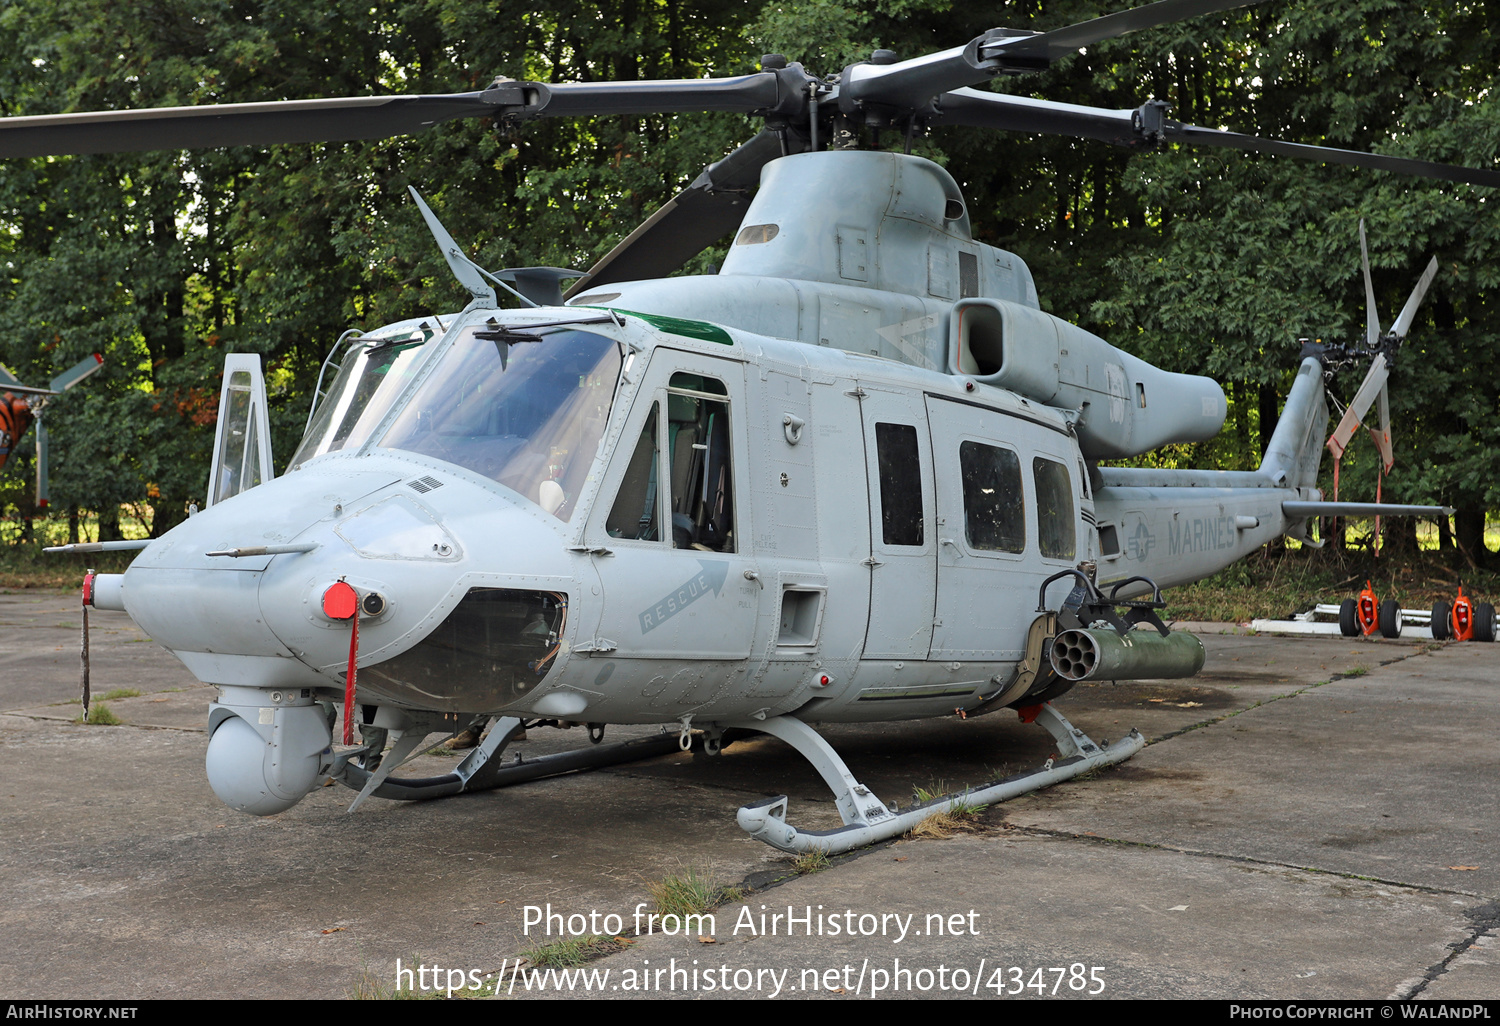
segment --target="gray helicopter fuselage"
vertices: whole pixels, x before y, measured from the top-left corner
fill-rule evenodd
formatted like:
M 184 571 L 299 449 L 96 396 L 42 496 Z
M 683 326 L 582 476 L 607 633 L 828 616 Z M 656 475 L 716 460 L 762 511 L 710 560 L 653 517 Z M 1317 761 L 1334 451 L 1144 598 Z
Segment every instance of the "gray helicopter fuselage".
M 502 430 L 487 420 L 401 448 L 386 441 L 404 420 L 420 425 L 423 390 L 448 389 L 460 347 L 491 355 L 473 333 L 501 320 L 510 327 L 580 316 L 580 310 L 537 310 L 492 317 L 466 314 L 440 337 L 412 347 L 411 402 L 394 402 L 363 445 L 304 458 L 295 470 L 200 512 L 144 551 L 124 577 L 123 606 L 203 681 L 230 687 L 341 692 L 351 628 L 323 613 L 321 595 L 339 579 L 380 598 L 380 611 L 359 622 L 359 700 L 419 710 L 627 723 L 756 718 L 792 712 L 816 720 L 885 720 L 942 714 L 998 695 L 1020 655 L 1043 579 L 1087 559 L 1101 560 L 1101 580 L 1151 571 L 1165 583 L 1209 574 L 1281 530 L 1276 504 L 1297 491 L 1255 489 L 1260 524 L 1205 536 L 1203 526 L 1243 511 L 1244 493 L 1203 488 L 1175 499 L 1138 488 L 1095 489 L 1065 414 L 998 388 L 872 356 L 664 319 L 578 326 L 621 352 L 617 381 L 599 383 L 608 414 L 571 479 L 566 504 L 549 513 L 539 485 L 490 478 L 462 446 L 504 445 Z M 262 545 L 299 545 L 309 550 L 228 558 L 204 553 Z M 703 514 L 700 500 L 711 474 L 719 511 Z M 1107 521 L 1118 548 L 1101 552 L 1096 521 Z M 1054 607 L 1070 586 L 1058 581 L 1047 604 Z M 548 337 L 510 350 L 559 345 Z
M 1084 455 L 1091 460 L 1130 457 L 1169 444 L 1207 440 L 1219 432 L 1228 408 L 1221 388 L 1209 378 L 1166 372 L 1041 309 L 1031 273 L 1019 256 L 974 240 L 959 186 L 942 167 L 921 158 L 884 152 L 836 151 L 794 155 L 770 163 L 718 274 L 614 283 L 581 291 L 570 303 L 697 319 L 821 347 L 838 348 L 953 374 L 963 374 L 1070 413 Z
M 722 110 L 765 118 L 766 130 L 708 168 L 561 294 L 567 268 L 480 269 L 411 189 L 444 259 L 473 300 L 463 313 L 340 339 L 337 380 L 317 395 L 305 437 L 283 477 L 274 478 L 259 358 L 235 353 L 226 362 L 207 508 L 145 547 L 126 574 L 87 577 L 84 604 L 125 610 L 221 695 L 209 710 L 208 780 L 227 805 L 259 815 L 284 811 L 330 777 L 369 795 L 419 800 L 690 746 L 715 755 L 733 731 L 757 730 L 794 745 L 828 782 L 846 827 L 835 836 L 790 828 L 784 796 L 740 809 L 740 825 L 781 850 L 830 853 L 898 835 L 932 812 L 1013 796 L 1129 757 L 1146 742 L 1137 732 L 1101 747 L 1046 704 L 1080 679 L 1188 677 L 1202 667 L 1202 644 L 1169 629 L 1141 602 L 1120 614 L 1116 600 L 1206 576 L 1282 533 L 1308 542 L 1311 517 L 1443 513 L 1435 507 L 1323 502 L 1315 484 L 1327 421 L 1324 346 L 1308 350 L 1260 468 L 1247 473 L 1111 468 L 1100 464 L 1214 436 L 1226 417 L 1225 393 L 1211 380 L 1159 369 L 1042 310 L 1030 272 L 1017 256 L 974 240 L 960 187 L 939 165 L 910 155 L 859 151 L 861 126 L 915 135 L 941 122 L 1153 146 L 1169 141 L 1274 152 L 1494 187 L 1495 172 L 1214 132 L 1170 120 L 1163 101 L 1113 111 L 973 89 L 997 75 L 1040 71 L 1078 48 L 1244 0 L 1150 5 L 1043 33 L 993 29 L 954 49 L 903 60 L 886 51 L 827 76 L 768 54 L 759 73 L 724 79 L 569 83 L 496 81 L 473 92 L 1 118 L 0 157 L 386 137 L 469 116 L 511 126 L 539 117 Z M 1053 735 L 1059 764 L 897 814 L 858 781 L 807 721 L 892 720 L 1012 707 Z M 596 743 L 606 723 L 677 723 L 673 736 L 500 767 L 503 747 L 534 721 L 587 724 Z M 1386 367 L 1437 268 L 1435 260 L 1386 338 L 1371 309 L 1365 348 L 1380 355 L 1332 446 L 1337 453 L 1385 380 Z M 497 715 L 486 739 L 443 778 L 389 778 L 436 731 L 476 731 Z M 746 211 L 718 274 L 665 279 L 719 238 Z M 345 700 L 345 744 L 331 743 L 338 699 Z M 533 308 L 501 312 L 497 286 Z M 1383 414 L 1378 441 L 1388 467 L 1391 437 Z
M 350 757 L 329 748 L 329 718 L 356 658 L 358 723 L 417 742 L 428 730 L 457 730 L 483 716 L 589 724 L 675 723 L 715 738 L 730 724 L 896 720 L 1039 704 L 1070 686 L 1041 667 L 1036 642 L 1083 572 L 1120 598 L 1206 576 L 1301 523 L 1282 504 L 1312 500 L 1325 413 L 1318 363 L 1306 361 L 1261 470 L 1243 474 L 1114 470 L 1098 461 L 1213 435 L 1224 421 L 1224 393 L 1209 379 L 1162 371 L 1039 309 L 1029 273 L 1018 258 L 972 241 L 956 185 L 936 164 L 893 154 L 819 153 L 773 162 L 767 177 L 844 176 L 849 202 L 831 210 L 763 187 L 720 275 L 607 285 L 564 306 L 498 311 L 486 284 L 453 257 L 476 300 L 462 314 L 389 326 L 352 342 L 285 475 L 269 480 L 263 386 L 244 368 L 225 378 L 246 420 L 221 426 L 210 505 L 143 550 L 123 578 L 101 579 L 94 604 L 123 609 L 221 695 L 210 711 L 209 781 L 230 806 L 263 815 L 284 810 Z M 358 627 L 326 601 L 343 583 L 355 589 Z M 898 288 L 915 275 L 927 293 Z

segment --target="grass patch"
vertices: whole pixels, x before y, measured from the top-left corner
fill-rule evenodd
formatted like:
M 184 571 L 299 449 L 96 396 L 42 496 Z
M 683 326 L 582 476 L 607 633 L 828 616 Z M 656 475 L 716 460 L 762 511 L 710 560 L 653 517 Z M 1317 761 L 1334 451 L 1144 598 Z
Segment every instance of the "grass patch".
M 1347 678 L 1356 678 L 1366 676 L 1369 672 L 1369 668 L 1362 666 L 1356 666 L 1344 672 L 1343 676 Z
M 924 819 L 908 831 L 906 836 L 913 838 L 947 839 L 962 829 L 963 824 L 952 816 L 945 812 L 935 812 Z
M 1258 618 L 1283 619 L 1322 603 L 1333 603 L 1356 596 L 1368 578 L 1380 599 L 1394 598 L 1405 608 L 1425 609 L 1437 600 L 1451 601 L 1461 579 L 1466 593 L 1485 597 L 1488 602 L 1500 593 L 1500 573 L 1470 567 L 1457 556 L 1429 551 L 1395 557 L 1386 552 L 1377 561 L 1366 552 L 1283 548 L 1274 544 L 1200 582 L 1168 589 L 1163 619 L 1243 623 Z
M 422 990 L 403 986 L 396 987 L 372 973 L 365 972 L 349 990 L 348 997 L 352 1000 L 383 1001 L 396 1000 L 444 1000 L 447 993 L 443 990 Z M 465 996 L 466 992 L 455 991 L 455 998 Z
M 561 939 L 523 951 L 522 956 L 533 966 L 540 968 L 550 967 L 565 968 L 580 966 L 592 960 L 623 950 L 623 945 L 608 937 L 594 935 Z
M 669 875 L 661 880 L 648 884 L 648 891 L 653 901 L 656 912 L 661 916 L 674 915 L 682 917 L 704 913 L 714 908 L 726 899 L 726 891 L 714 886 L 710 880 L 692 867 L 678 874 Z
M 142 694 L 139 690 L 131 688 L 114 688 L 99 697 L 101 701 L 110 701 L 138 697 Z
M 971 801 L 964 797 L 954 802 L 945 814 L 956 820 L 971 820 L 978 817 L 989 805 Z M 948 791 L 945 784 L 940 781 L 935 786 L 934 790 L 918 787 L 913 788 L 914 799 L 919 804 L 943 797 Z
M 794 871 L 798 876 L 814 874 L 829 868 L 830 864 L 827 852 L 822 849 L 815 849 L 795 857 L 791 864 Z
M 945 839 L 955 834 L 970 831 L 974 820 L 989 806 L 963 798 L 956 799 L 947 810 L 935 811 L 907 832 L 907 837 Z M 941 780 L 933 789 L 913 787 L 913 795 L 918 804 L 939 798 L 948 793 L 946 786 Z
M 125 722 L 112 712 L 109 707 L 101 702 L 96 702 L 91 707 L 86 716 L 81 714 L 73 720 L 74 724 L 113 726 L 121 725 Z

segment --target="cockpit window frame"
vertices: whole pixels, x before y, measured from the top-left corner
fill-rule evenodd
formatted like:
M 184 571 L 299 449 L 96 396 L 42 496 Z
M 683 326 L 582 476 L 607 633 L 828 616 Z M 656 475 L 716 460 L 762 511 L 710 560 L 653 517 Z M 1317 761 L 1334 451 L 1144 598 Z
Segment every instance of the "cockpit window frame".
M 605 433 L 620 392 L 630 348 L 613 332 L 596 330 L 603 325 L 619 327 L 615 318 L 552 319 L 539 323 L 470 319 L 450 330 L 443 346 L 391 408 L 372 440 L 376 449 L 441 462 L 518 497 L 567 524 L 587 502 Z
M 416 390 L 423 386 L 441 361 L 441 357 L 454 347 L 468 328 L 487 326 L 476 316 L 456 319 L 443 334 L 429 341 L 434 347 L 414 370 L 406 387 L 396 398 L 355 454 L 363 457 L 380 448 L 379 442 L 389 431 L 399 413 L 405 409 Z M 611 320 L 597 321 L 592 317 L 581 317 L 576 321 L 547 320 L 546 326 L 566 326 L 589 322 L 587 330 L 611 339 L 620 347 L 622 366 L 626 369 L 617 378 L 611 398 L 612 409 L 621 397 L 621 389 L 625 386 L 632 347 L 620 335 L 622 325 Z M 518 331 L 525 331 L 532 323 L 506 320 L 499 323 Z M 494 320 L 493 311 L 478 311 L 491 313 L 489 320 Z

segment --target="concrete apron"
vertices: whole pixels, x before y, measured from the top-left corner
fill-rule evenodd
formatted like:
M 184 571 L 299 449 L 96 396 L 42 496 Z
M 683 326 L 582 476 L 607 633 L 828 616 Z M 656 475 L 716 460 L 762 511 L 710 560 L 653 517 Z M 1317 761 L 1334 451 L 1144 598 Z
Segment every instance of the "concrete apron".
M 1123 766 L 988 810 L 968 834 L 886 844 L 799 878 L 787 857 L 743 835 L 734 810 L 768 795 L 787 794 L 809 828 L 838 825 L 830 794 L 808 765 L 778 741 L 756 738 L 712 759 L 684 755 L 419 805 L 372 800 L 353 816 L 343 814 L 353 792 L 328 787 L 273 820 L 243 818 L 219 804 L 202 776 L 207 689 L 121 615 L 94 614 L 94 693 L 133 687 L 143 694 L 108 702 L 125 727 L 76 726 L 78 608 L 72 596 L 0 595 L 5 683 L 0 686 L 0 868 L 9 884 L 0 900 L 0 969 L 14 998 L 321 997 L 392 993 L 400 967 L 427 969 L 402 984 L 468 983 L 502 969 L 515 996 L 942 996 L 1273 997 L 1500 996 L 1497 926 L 1500 684 L 1489 645 L 1209 635 L 1206 671 L 1193 681 L 1082 686 L 1058 702 L 1062 712 L 1099 742 L 1137 726 L 1154 743 Z M 826 730 L 851 769 L 887 803 L 910 804 L 914 787 L 951 790 L 1039 765 L 1052 753 L 1049 736 L 1002 715 Z M 628 934 L 654 883 L 690 874 L 759 888 L 672 935 L 654 932 L 587 966 L 602 992 L 511 972 L 517 954 L 613 913 Z M 582 731 L 531 730 L 527 756 L 587 744 Z M 454 760 L 430 757 L 414 773 L 439 773 Z

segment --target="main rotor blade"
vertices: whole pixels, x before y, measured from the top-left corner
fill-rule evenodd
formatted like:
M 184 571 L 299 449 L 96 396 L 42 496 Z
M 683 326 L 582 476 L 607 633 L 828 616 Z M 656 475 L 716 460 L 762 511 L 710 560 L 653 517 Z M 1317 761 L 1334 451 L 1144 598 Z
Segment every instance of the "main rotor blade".
M 872 102 L 907 110 L 918 109 L 940 93 L 984 82 L 998 74 L 1017 74 L 1044 70 L 1057 60 L 1093 43 L 1143 29 L 1219 11 L 1259 4 L 1266 0 L 1163 0 L 1159 2 L 1043 33 L 1034 33 L 1001 28 L 993 29 L 960 47 L 889 65 L 858 64 L 847 67 L 841 86 L 841 106 L 850 107 Z
M 1196 146 L 1218 147 L 1263 152 L 1314 160 L 1326 163 L 1338 163 L 1438 180 L 1493 187 L 1500 186 L 1500 172 L 1321 146 L 1293 143 L 1255 137 L 1237 133 L 1168 122 L 1166 138 Z
M 1146 131 L 1141 115 L 1150 106 L 1132 110 L 1110 110 L 982 91 L 967 88 L 950 91 L 939 98 L 940 113 L 933 124 L 953 124 L 1094 139 L 1128 147 L 1148 147 L 1156 144 L 1156 137 Z M 1277 154 L 1327 163 L 1345 164 L 1421 177 L 1500 188 L 1500 172 L 1327 147 L 1274 140 L 1162 120 L 1159 138 L 1195 146 L 1226 148 Z
M 1121 146 L 1142 147 L 1150 145 L 1133 127 L 1133 111 L 1097 108 L 964 88 L 944 93 L 939 100 L 940 113 L 933 123 L 995 128 L 1001 130 L 1088 138 Z
M 730 78 L 551 84 L 499 80 L 480 92 L 429 95 L 352 97 L 58 114 L 0 119 L 0 158 L 362 140 L 411 134 L 455 118 L 484 117 L 524 120 L 540 117 L 704 111 L 764 111 L 801 102 L 797 87 L 806 76 L 799 67 Z
M 1367 303 L 1367 345 L 1373 347 L 1379 339 L 1381 333 L 1376 308 L 1376 300 L 1372 282 L 1364 222 L 1362 218 L 1359 223 L 1359 233 L 1361 249 L 1363 273 Z
M 566 292 L 567 299 L 583 295 L 587 290 L 614 282 L 664 277 L 737 228 L 749 204 L 749 195 L 758 184 L 762 167 L 782 154 L 778 135 L 765 129 L 723 159 L 709 166 L 694 182 L 660 208 L 600 260 Z
M 1165 24 L 1187 20 L 1201 15 L 1259 4 L 1265 0 L 1160 0 L 1154 3 L 1032 36 L 1023 36 L 998 42 L 995 46 L 1004 61 L 1026 58 L 1051 62 L 1094 43 Z
M 172 150 L 206 147 L 361 140 L 413 133 L 454 117 L 495 116 L 500 109 L 481 92 L 460 94 L 399 97 L 354 97 L 60 114 L 0 119 L 0 158 Z
M 800 104 L 804 91 L 783 88 L 782 80 L 787 79 L 794 88 L 803 79 L 810 80 L 799 67 L 783 69 L 782 74 L 762 72 L 732 78 L 571 83 L 525 83 L 526 90 L 536 90 L 537 99 L 524 110 L 510 115 L 518 118 L 610 115 L 713 111 L 750 112 L 774 110 L 785 99 Z
M 1392 328 L 1392 333 L 1398 340 L 1403 339 L 1409 331 L 1417 311 L 1438 271 L 1438 260 L 1434 255 L 1423 273 Z

